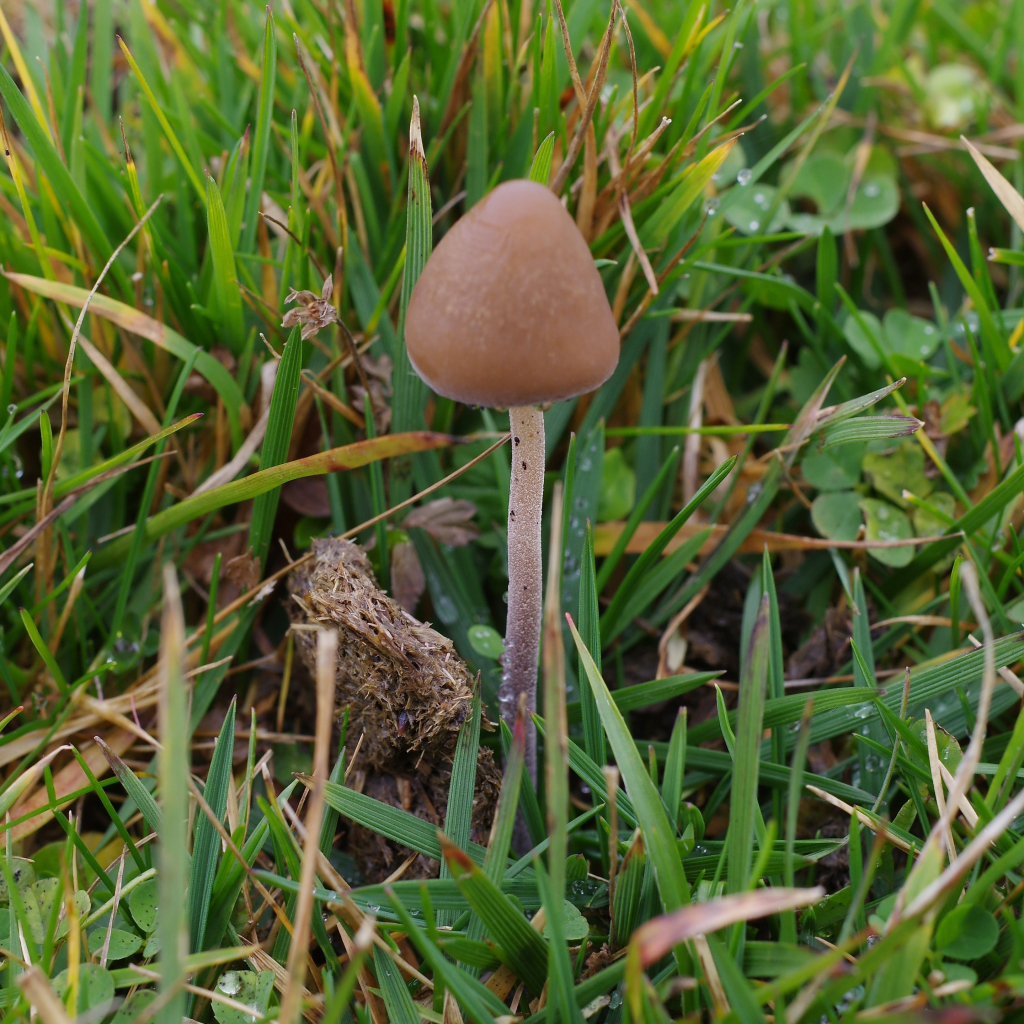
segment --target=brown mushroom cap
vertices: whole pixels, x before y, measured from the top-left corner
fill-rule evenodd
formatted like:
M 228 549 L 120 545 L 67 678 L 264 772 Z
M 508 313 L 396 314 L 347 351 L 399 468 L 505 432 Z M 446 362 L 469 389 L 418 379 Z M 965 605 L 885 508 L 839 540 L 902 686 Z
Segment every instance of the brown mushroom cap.
M 413 367 L 435 392 L 464 403 L 492 407 L 510 407 L 558 401 L 592 391 L 608 379 L 618 362 L 620 346 L 618 332 L 602 283 L 587 244 L 557 197 L 543 185 L 525 179 L 501 183 L 455 224 L 438 245 L 421 274 L 410 301 L 406 323 L 406 344 Z

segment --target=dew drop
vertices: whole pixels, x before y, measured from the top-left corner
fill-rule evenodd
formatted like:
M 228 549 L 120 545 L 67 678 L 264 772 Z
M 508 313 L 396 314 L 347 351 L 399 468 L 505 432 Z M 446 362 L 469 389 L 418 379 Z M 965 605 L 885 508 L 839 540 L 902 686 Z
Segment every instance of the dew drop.
M 736 178 L 737 183 L 741 186 L 747 186 L 751 182 L 753 175 L 752 169 L 747 168 L 743 168 L 738 171 Z
M 758 230 L 760 226 L 760 222 L 757 220 L 750 220 L 748 227 L 750 231 L 754 231 Z

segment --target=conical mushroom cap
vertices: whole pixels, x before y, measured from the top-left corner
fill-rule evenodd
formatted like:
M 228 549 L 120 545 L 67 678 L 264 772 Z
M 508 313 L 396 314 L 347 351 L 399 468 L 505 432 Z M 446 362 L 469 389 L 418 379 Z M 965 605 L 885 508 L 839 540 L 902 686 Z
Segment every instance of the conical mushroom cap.
M 619 357 L 619 336 L 603 286 L 587 244 L 556 196 L 540 183 L 516 179 L 499 185 L 457 222 L 433 252 L 416 285 L 407 311 L 406 338 L 409 357 L 418 374 L 439 394 L 467 404 L 504 407 L 546 403 L 570 398 L 596 389 L 612 374 Z

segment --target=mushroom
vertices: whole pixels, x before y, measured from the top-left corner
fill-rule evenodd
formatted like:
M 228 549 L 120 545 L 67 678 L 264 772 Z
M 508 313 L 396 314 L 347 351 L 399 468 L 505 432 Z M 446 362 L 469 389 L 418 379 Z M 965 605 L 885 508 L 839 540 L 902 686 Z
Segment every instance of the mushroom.
M 436 393 L 469 405 L 509 409 L 512 449 L 508 528 L 508 591 L 507 624 L 499 702 L 502 718 L 512 727 L 522 693 L 531 712 L 535 710 L 542 599 L 541 519 L 546 455 L 542 406 L 593 391 L 611 376 L 619 357 L 619 334 L 599 275 L 587 244 L 557 197 L 543 185 L 526 179 L 501 183 L 461 218 L 440 242 L 424 268 L 411 297 L 405 326 L 408 355 L 415 370 Z M 536 778 L 536 738 L 531 726 L 525 763 Z

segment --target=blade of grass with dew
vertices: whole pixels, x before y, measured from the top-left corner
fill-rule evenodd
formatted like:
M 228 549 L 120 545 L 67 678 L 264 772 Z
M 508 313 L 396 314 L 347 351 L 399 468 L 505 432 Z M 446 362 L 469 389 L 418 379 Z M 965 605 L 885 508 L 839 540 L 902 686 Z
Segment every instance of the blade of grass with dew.
M 721 671 L 713 672 L 687 673 L 635 684 L 611 692 L 612 699 L 623 714 L 669 700 L 698 688 L 721 675 Z M 581 706 L 577 703 L 571 703 L 566 706 L 570 723 L 581 721 Z
M 599 595 L 603 592 L 636 531 L 655 498 L 662 490 L 669 476 L 673 473 L 680 450 L 676 445 L 663 462 L 657 473 L 633 509 L 611 551 L 603 561 L 596 579 L 596 590 Z
M 449 840 L 458 848 L 464 850 L 469 843 L 476 781 L 482 709 L 479 688 L 474 695 L 470 707 L 470 713 L 460 729 L 453 760 L 444 827 L 444 831 Z M 450 877 L 447 859 L 441 862 L 440 878 Z M 454 922 L 442 918 L 439 924 L 450 924 Z
M 734 754 L 734 766 L 727 838 L 729 858 L 726 890 L 733 893 L 743 891 L 747 886 L 751 855 L 754 848 L 755 821 L 758 811 L 757 793 L 760 764 L 760 745 L 765 698 L 771 659 L 770 598 L 766 593 L 761 600 L 759 611 L 752 630 L 741 671 L 740 696 Z
M 600 615 L 596 585 L 592 527 L 588 520 L 582 556 L 579 603 L 580 632 L 600 672 L 601 663 L 601 640 L 599 623 Z M 578 671 L 579 709 L 583 725 L 584 747 L 589 757 L 598 765 L 606 764 L 607 754 L 604 733 L 585 671 Z
M 687 521 L 732 469 L 735 461 L 735 456 L 719 466 L 691 499 L 651 543 L 633 565 L 617 589 L 614 597 L 601 619 L 601 640 L 605 645 L 625 627 L 623 612 L 628 602 L 645 577 L 657 563 L 664 549 Z
M 456 998 L 461 1008 L 475 1024 L 493 1024 L 495 1019 L 504 1015 L 508 1008 L 490 990 L 446 959 L 439 949 L 424 933 L 392 891 L 388 894 L 400 923 L 423 960 L 432 970 L 435 978 L 440 978 Z
M 389 1021 L 393 1024 L 420 1024 L 420 1016 L 396 964 L 376 945 L 373 950 L 375 970 Z
M 500 889 L 463 851 L 441 838 L 441 848 L 450 874 L 474 911 L 483 923 L 484 930 L 494 941 L 498 957 L 524 981 L 532 992 L 540 993 L 548 977 L 548 945 L 539 933 L 531 927 L 521 912 Z
M 189 951 L 193 953 L 203 952 L 212 892 L 217 870 L 217 861 L 221 846 L 221 839 L 212 822 L 203 814 L 198 814 L 194 829 L 190 875 L 188 890 Z M 232 699 L 216 742 L 203 793 L 205 800 L 218 819 L 223 819 L 227 806 L 227 787 L 233 784 L 231 772 L 235 738 L 235 719 L 236 701 Z
M 653 863 L 662 906 L 672 911 L 690 901 L 689 887 L 680 865 L 674 842 L 675 829 L 671 827 L 660 796 L 653 783 L 627 727 L 574 624 L 570 621 L 569 625 L 580 657 L 591 684 L 607 737 L 631 799 Z

